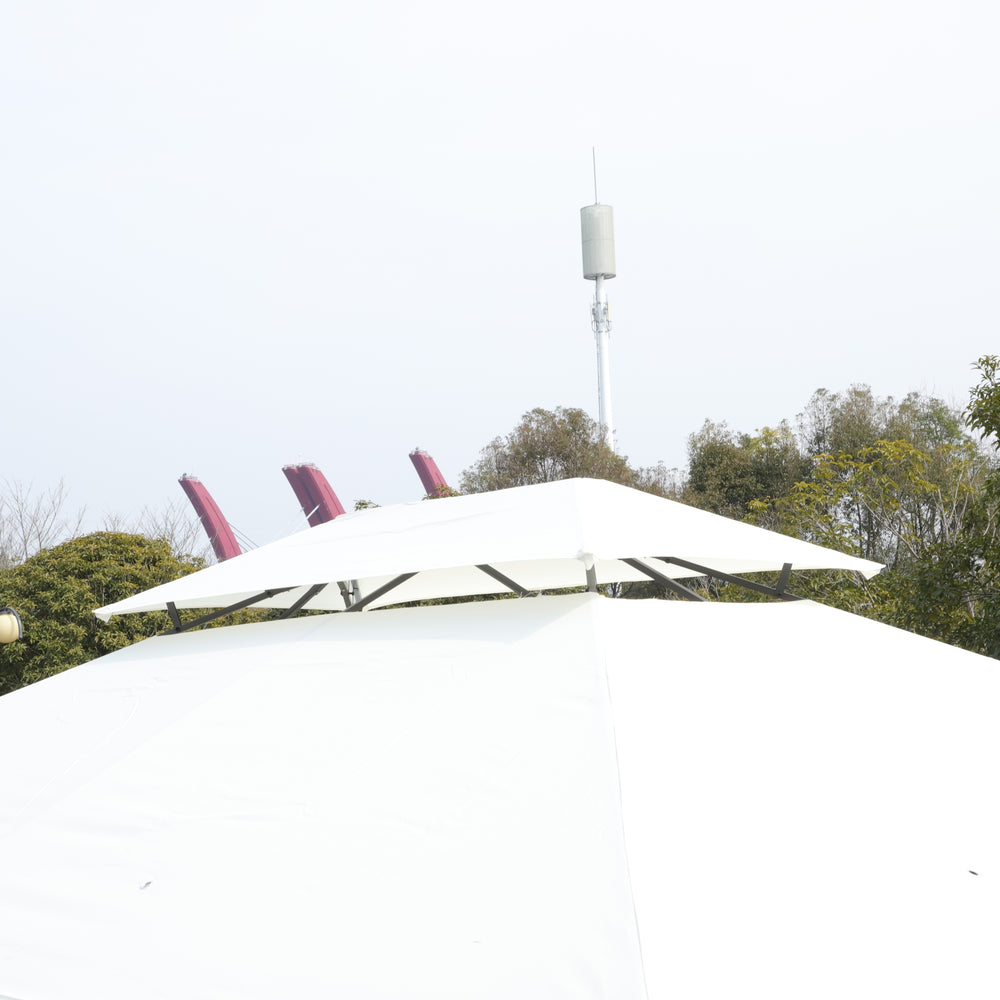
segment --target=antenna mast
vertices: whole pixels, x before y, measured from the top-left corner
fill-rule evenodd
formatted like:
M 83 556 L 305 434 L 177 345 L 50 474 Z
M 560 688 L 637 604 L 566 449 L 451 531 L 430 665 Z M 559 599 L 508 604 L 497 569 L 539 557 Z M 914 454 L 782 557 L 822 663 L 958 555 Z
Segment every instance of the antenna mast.
M 609 343 L 611 327 L 609 306 L 603 282 L 616 276 L 613 224 L 613 208 L 608 205 L 600 205 L 597 199 L 596 152 L 593 148 L 595 204 L 581 208 L 583 267 L 584 279 L 595 281 L 595 293 L 591 309 L 592 325 L 597 345 L 599 418 L 606 443 L 611 450 L 615 450 L 614 428 L 611 401 Z

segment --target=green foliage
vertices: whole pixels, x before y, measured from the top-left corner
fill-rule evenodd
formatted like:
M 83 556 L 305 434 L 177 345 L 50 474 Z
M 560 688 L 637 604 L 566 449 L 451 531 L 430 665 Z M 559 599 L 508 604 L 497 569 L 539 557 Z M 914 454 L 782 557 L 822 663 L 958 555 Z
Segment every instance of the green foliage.
M 425 495 L 422 499 L 429 500 L 462 496 L 461 492 L 445 484 L 439 484 L 434 491 Z
M 92 615 L 93 610 L 201 568 L 202 560 L 175 556 L 166 540 L 115 532 L 96 532 L 43 550 L 14 567 L 0 571 L 0 592 L 4 601 L 17 609 L 24 624 L 24 639 L 0 649 L 0 694 L 117 649 L 170 627 L 166 613 L 117 616 L 105 624 Z
M 972 444 L 941 446 L 931 455 L 904 441 L 879 441 L 852 454 L 818 455 L 810 475 L 772 505 L 782 531 L 898 568 L 932 544 L 955 537 L 962 531 L 964 519 L 985 478 L 987 464 Z
M 538 407 L 528 412 L 510 434 L 493 439 L 481 452 L 478 460 L 462 474 L 461 492 L 477 493 L 577 477 L 597 478 L 628 485 L 634 484 L 636 475 L 625 458 L 618 455 L 605 443 L 600 425 L 580 409 L 558 408 L 553 412 Z
M 960 413 L 937 398 L 911 393 L 898 403 L 891 397 L 877 398 L 866 384 L 854 384 L 845 393 L 831 393 L 823 388 L 815 392 L 803 412 L 798 415 L 799 430 L 804 454 L 813 458 L 821 454 L 855 454 L 881 440 L 904 441 L 921 450 L 930 451 L 941 445 L 957 445 L 967 440 Z
M 689 440 L 689 468 L 683 496 L 687 502 L 887 565 L 885 571 L 868 581 L 854 574 L 830 571 L 797 574 L 790 589 L 797 594 L 993 656 L 1000 654 L 1000 536 L 1000 487 L 993 460 L 969 438 L 960 412 L 936 398 L 912 392 L 900 401 L 876 397 L 867 385 L 857 384 L 840 394 L 818 389 L 798 418 L 799 440 L 794 439 L 786 424 L 754 435 L 737 434 L 724 425 L 708 422 Z M 988 437 L 1000 431 L 1000 359 L 986 356 L 976 365 L 982 376 L 966 412 L 969 426 Z M 711 581 L 700 585 L 707 596 L 721 600 L 755 599 L 733 587 Z
M 985 487 L 991 464 L 972 443 L 940 445 L 929 454 L 904 441 L 881 441 L 854 454 L 820 455 L 808 480 L 798 483 L 789 495 L 770 504 L 769 515 L 786 533 L 885 564 L 887 568 L 869 582 L 846 574 L 816 573 L 796 582 L 796 592 L 848 610 L 980 652 L 997 655 L 994 594 L 997 534 L 996 504 Z
M 747 516 L 753 501 L 783 496 L 806 474 L 809 461 L 799 454 L 795 437 L 787 423 L 783 422 L 775 428 L 765 427 L 755 435 L 736 434 L 725 424 L 706 421 L 700 430 L 689 437 L 688 444 L 689 464 L 687 481 L 682 493 L 683 502 L 737 519 Z
M 993 436 L 993 449 L 1000 449 L 1000 356 L 988 355 L 980 358 L 974 367 L 980 374 L 980 382 L 970 391 L 970 400 L 966 413 L 967 423 L 972 430 L 978 431 L 983 439 Z

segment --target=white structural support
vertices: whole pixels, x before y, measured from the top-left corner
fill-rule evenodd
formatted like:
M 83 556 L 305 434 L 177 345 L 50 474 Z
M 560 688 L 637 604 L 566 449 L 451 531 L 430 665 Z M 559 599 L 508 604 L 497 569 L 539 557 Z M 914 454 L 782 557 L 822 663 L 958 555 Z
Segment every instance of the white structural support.
M 606 443 L 610 449 L 615 450 L 614 428 L 611 395 L 610 366 L 610 333 L 611 327 L 609 307 L 604 286 L 604 276 L 598 276 L 595 281 L 595 295 L 592 307 L 592 327 L 594 331 L 597 346 L 599 419 L 604 435 Z

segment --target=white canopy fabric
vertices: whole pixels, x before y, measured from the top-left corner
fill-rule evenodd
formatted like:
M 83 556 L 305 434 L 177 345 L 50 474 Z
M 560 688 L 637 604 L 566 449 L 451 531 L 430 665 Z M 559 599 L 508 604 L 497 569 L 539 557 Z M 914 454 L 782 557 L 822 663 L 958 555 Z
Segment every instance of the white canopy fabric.
M 738 605 L 616 600 L 580 594 L 296 619 L 156 637 L 0 698 L 0 838 L 0 994 L 15 1000 L 336 997 L 360 1000 L 594 998 L 820 997 L 995 998 L 1000 990 L 1000 811 L 996 774 L 1000 751 L 998 663 L 809 602 Z
M 315 585 L 327 585 L 309 600 L 309 609 L 344 610 L 345 602 L 337 582 L 357 583 L 362 599 L 403 573 L 417 574 L 369 605 L 375 607 L 433 598 L 498 593 L 508 588 L 476 567 L 487 564 L 530 592 L 587 585 L 586 568 L 593 564 L 598 584 L 648 579 L 641 571 L 621 561 L 671 556 L 724 573 L 780 572 L 785 563 L 796 569 L 835 568 L 873 576 L 881 565 L 604 481 L 576 479 L 481 494 L 377 508 L 346 515 L 98 610 L 96 614 L 104 620 L 115 614 L 165 609 L 169 601 L 178 609 L 226 607 L 272 590 L 291 588 L 284 593 L 252 602 L 255 606 L 289 608 Z M 651 563 L 658 572 L 676 579 L 700 574 L 695 570 L 658 561 Z

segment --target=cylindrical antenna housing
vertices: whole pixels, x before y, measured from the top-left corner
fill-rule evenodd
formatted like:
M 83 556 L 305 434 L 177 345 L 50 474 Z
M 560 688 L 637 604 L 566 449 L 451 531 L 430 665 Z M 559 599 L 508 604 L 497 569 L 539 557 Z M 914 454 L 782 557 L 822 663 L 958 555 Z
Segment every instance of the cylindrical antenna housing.
M 616 273 L 613 222 L 613 208 L 609 205 L 594 204 L 581 208 L 582 246 L 584 279 L 595 280 L 599 277 L 614 278 Z

